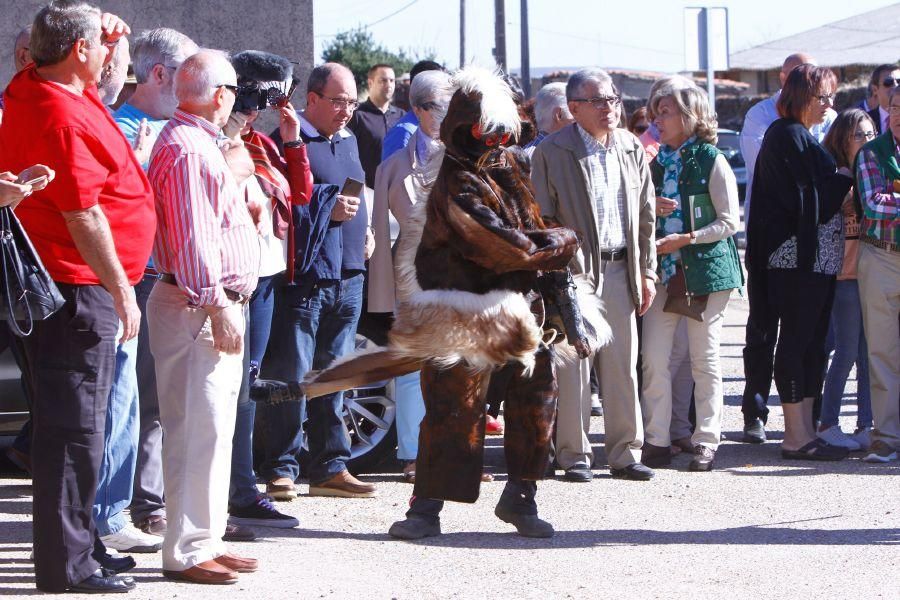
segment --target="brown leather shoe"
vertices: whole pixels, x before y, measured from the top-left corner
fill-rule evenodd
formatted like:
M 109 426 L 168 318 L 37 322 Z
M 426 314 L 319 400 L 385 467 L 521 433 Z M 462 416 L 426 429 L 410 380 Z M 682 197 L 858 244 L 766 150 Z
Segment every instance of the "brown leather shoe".
M 376 488 L 374 484 L 366 483 L 362 482 L 357 479 L 346 470 L 325 481 L 314 485 L 310 484 L 309 493 L 310 496 L 344 497 L 348 498 L 370 498 L 376 496 Z
M 281 477 L 270 481 L 267 484 L 266 493 L 273 499 L 279 501 L 291 501 L 298 497 L 298 493 L 295 484 L 289 477 Z
M 161 537 L 165 536 L 167 528 L 167 520 L 165 516 L 159 515 L 152 515 L 143 520 L 137 525 L 140 530 L 147 534 Z
M 230 553 L 227 553 L 212 559 L 217 563 L 233 571 L 240 573 L 249 573 L 257 571 L 258 567 L 258 559 L 240 557 Z
M 163 570 L 163 576 L 173 580 L 201 584 L 232 584 L 238 581 L 238 576 L 236 572 L 212 560 L 208 560 L 181 571 Z
M 246 542 L 253 541 L 257 538 L 255 532 L 250 528 L 245 526 L 235 525 L 228 523 L 226 525 L 226 531 L 222 538 L 223 541 L 236 542 Z

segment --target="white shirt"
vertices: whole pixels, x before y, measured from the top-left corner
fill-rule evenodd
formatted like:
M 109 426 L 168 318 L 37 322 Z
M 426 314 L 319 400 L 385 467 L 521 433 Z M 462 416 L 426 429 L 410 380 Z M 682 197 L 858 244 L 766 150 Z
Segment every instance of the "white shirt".
M 881 128 L 880 130 L 882 133 L 887 131 L 890 129 L 889 120 L 889 113 L 883 108 L 879 104 L 878 110 L 881 123 Z
M 589 191 L 593 198 L 595 206 L 595 214 L 598 231 L 599 248 L 603 251 L 621 250 L 626 247 L 625 227 L 623 217 L 625 213 L 624 198 L 624 190 L 621 184 L 621 170 L 613 136 L 609 135 L 610 145 L 605 147 L 579 125 L 577 129 L 588 152 L 588 161 L 591 185 Z

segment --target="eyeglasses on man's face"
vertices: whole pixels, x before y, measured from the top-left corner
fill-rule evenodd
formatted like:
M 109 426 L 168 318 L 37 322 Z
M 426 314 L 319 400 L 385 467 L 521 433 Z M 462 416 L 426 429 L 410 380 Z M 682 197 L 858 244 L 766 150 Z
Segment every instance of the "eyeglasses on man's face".
M 223 87 L 232 91 L 236 96 L 237 92 L 238 94 L 239 86 L 232 84 L 218 84 L 211 87 L 218 88 Z
M 887 77 L 882 80 L 882 86 L 887 88 L 891 88 L 896 86 L 896 85 L 900 84 L 900 79 L 892 77 Z
M 854 141 L 860 142 L 869 141 L 876 137 L 876 133 L 873 131 L 867 131 L 857 130 L 853 136 Z
M 346 110 L 353 112 L 359 107 L 359 101 L 355 99 L 334 98 L 325 96 L 323 93 L 313 91 L 315 94 L 324 99 L 330 101 L 335 110 Z
M 621 101 L 620 97 L 614 95 L 612 96 L 599 96 L 588 98 L 574 98 L 570 101 L 574 102 L 587 103 L 596 109 L 611 108 L 618 106 Z
M 891 104 L 889 107 L 888 111 L 890 115 L 900 115 L 900 104 Z

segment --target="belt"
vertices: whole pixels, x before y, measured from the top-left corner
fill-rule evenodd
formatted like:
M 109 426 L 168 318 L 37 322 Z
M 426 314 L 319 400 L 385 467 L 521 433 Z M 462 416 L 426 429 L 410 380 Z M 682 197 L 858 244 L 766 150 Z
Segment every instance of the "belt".
M 251 296 L 243 294 L 227 288 L 223 288 L 226 296 L 229 300 L 238 304 L 246 304 L 249 300 Z M 173 285 L 177 285 L 177 280 L 174 275 L 166 273 L 158 273 L 156 276 L 161 282 Z
M 878 248 L 893 252 L 900 253 L 900 245 L 882 240 L 869 236 L 864 235 L 860 238 L 863 242 Z
M 611 262 L 609 261 L 614 261 L 625 260 L 627 253 L 627 248 L 622 248 L 617 250 L 601 250 L 600 253 L 601 260 Z

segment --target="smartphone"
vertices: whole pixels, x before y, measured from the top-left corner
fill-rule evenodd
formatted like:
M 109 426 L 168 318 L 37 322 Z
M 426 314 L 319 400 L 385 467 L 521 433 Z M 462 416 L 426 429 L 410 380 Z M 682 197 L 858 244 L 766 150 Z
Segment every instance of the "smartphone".
M 360 197 L 364 186 L 363 182 L 348 177 L 345 181 L 341 190 L 340 194 L 344 196 L 351 196 L 359 198 Z
M 43 183 L 47 180 L 47 176 L 46 175 L 35 178 L 29 181 L 23 182 L 16 182 L 22 185 L 30 185 L 32 186 Z

